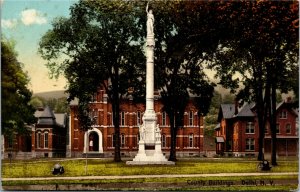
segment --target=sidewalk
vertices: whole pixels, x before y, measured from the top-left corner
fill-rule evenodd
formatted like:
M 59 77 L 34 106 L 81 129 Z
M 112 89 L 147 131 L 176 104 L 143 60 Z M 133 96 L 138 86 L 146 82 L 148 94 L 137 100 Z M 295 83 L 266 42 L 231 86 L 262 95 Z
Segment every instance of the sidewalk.
M 0 180 L 5 181 L 21 181 L 40 180 L 38 181 L 47 180 L 95 180 L 99 180 L 108 179 L 106 180 L 113 179 L 125 179 L 146 178 L 179 178 L 200 177 L 213 177 L 242 176 L 265 176 L 280 175 L 278 176 L 287 175 L 297 175 L 300 173 L 296 172 L 259 172 L 255 173 L 223 173 L 203 174 L 192 174 L 172 175 L 134 175 L 114 176 L 88 176 L 68 177 L 59 176 L 51 177 L 44 177 L 24 178 L 3 178 Z

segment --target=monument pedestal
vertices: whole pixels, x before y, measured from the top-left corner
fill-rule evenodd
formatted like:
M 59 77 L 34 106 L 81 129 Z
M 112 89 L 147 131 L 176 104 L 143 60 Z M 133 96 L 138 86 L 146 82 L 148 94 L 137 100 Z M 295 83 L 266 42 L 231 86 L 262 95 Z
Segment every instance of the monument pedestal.
M 127 161 L 126 164 L 129 165 L 139 165 L 154 164 L 175 165 L 175 162 L 169 161 L 165 157 L 162 152 L 161 145 L 161 138 L 160 129 L 158 125 L 156 125 L 156 128 L 152 127 L 151 129 L 150 127 L 146 128 L 143 124 L 140 128 L 140 132 L 141 138 L 139 142 L 139 149 L 137 154 L 133 160 L 134 161 Z M 146 129 L 145 130 L 149 129 L 154 131 L 153 132 L 152 136 L 155 137 L 149 141 L 153 141 L 150 144 L 144 141 L 145 137 L 147 134 L 142 130 Z M 156 120 L 154 120 L 154 122 L 148 124 L 148 125 L 152 126 L 156 124 Z M 154 145 L 152 144 L 153 142 L 154 140 Z
M 146 149 L 145 151 L 145 145 L 140 140 L 139 145 L 139 149 L 138 153 L 133 160 L 134 161 L 127 161 L 126 164 L 129 165 L 149 165 L 154 164 L 171 165 L 175 165 L 175 162 L 169 161 L 166 158 L 163 154 L 161 150 L 161 144 L 159 143 L 155 143 L 155 149 Z

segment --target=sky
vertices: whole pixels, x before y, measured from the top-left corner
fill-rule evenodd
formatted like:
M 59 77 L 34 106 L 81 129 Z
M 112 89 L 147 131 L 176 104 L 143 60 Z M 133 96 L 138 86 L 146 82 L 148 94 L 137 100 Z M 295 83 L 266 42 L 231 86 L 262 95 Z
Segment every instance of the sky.
M 49 78 L 48 70 L 45 65 L 47 62 L 40 57 L 42 56 L 38 54 L 38 47 L 40 39 L 46 32 L 52 28 L 51 24 L 54 18 L 63 16 L 64 17 L 69 17 L 69 8 L 78 0 L 0 0 L 1 4 L 1 33 L 5 38 L 14 40 L 16 44 L 15 49 L 18 54 L 17 60 L 24 64 L 24 69 L 28 74 L 30 78 L 30 83 L 28 87 L 34 93 L 44 92 L 58 90 L 64 90 L 66 85 L 66 79 L 61 76 L 58 80 Z

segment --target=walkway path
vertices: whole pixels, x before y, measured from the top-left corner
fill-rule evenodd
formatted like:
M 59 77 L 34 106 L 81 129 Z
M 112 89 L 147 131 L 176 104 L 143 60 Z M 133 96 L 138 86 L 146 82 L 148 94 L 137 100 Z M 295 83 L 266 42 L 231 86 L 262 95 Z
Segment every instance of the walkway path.
M 278 176 L 287 175 L 297 175 L 300 173 L 296 172 L 258 172 L 254 173 L 222 173 L 202 174 L 192 174 L 172 175 L 134 175 L 114 176 L 87 176 L 67 177 L 60 176 L 50 177 L 42 177 L 22 178 L 2 178 L 2 181 L 22 181 L 27 180 L 25 181 L 36 180 L 34 181 L 41 180 L 88 180 L 119 179 L 125 179 L 146 178 L 179 178 L 200 177 L 212 177 L 243 176 L 267 176 L 280 175 Z

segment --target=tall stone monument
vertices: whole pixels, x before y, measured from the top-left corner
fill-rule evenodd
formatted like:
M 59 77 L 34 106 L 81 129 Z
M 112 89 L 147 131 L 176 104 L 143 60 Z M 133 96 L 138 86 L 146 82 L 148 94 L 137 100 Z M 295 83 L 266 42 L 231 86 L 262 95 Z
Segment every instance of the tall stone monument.
M 139 128 L 140 139 L 138 145 L 139 143 L 139 148 L 138 153 L 132 161 L 128 161 L 125 163 L 130 164 L 175 164 L 174 162 L 168 161 L 162 152 L 161 147 L 161 131 L 157 123 L 157 119 L 156 114 L 154 110 L 154 49 L 155 45 L 154 36 L 154 16 L 151 9 L 149 11 L 147 3 L 146 11 L 147 15 L 147 27 L 146 50 L 146 109 L 143 118 L 143 124 Z

